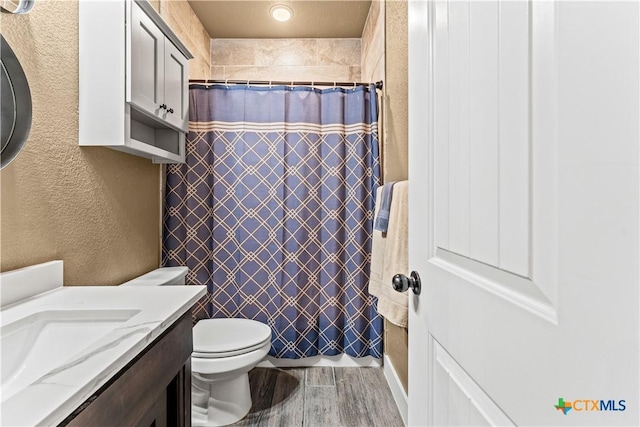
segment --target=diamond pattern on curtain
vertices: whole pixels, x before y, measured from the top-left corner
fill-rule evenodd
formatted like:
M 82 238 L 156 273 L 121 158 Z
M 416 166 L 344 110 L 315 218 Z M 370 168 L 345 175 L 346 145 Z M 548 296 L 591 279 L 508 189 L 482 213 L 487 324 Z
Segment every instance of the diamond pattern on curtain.
M 167 172 L 166 210 L 164 220 L 163 255 L 165 266 L 185 265 L 189 266 L 188 283 L 209 286 L 205 304 L 208 317 L 237 317 L 253 319 L 268 324 L 273 330 L 271 355 L 283 358 L 346 354 L 356 357 L 382 356 L 382 321 L 375 309 L 374 298 L 367 293 L 369 275 L 375 190 L 380 180 L 375 87 L 323 90 L 300 87 L 194 86 L 190 90 L 190 131 L 187 138 L 186 164 L 169 165 Z

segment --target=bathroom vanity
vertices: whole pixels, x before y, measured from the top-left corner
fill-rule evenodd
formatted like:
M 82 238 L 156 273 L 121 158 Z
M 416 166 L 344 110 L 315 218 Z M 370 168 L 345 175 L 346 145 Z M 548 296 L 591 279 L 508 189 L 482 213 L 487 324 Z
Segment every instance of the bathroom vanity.
M 152 425 L 188 425 L 190 417 L 190 357 L 192 350 L 191 308 L 205 293 L 205 286 L 176 286 L 154 287 L 82 286 L 62 287 L 62 261 L 54 261 L 1 274 L 2 304 L 0 333 L 2 367 L 1 412 L 0 425 Z M 24 294 L 27 288 L 32 294 Z
M 179 427 L 191 425 L 191 374 L 190 361 L 192 349 L 192 319 L 189 311 L 177 321 L 160 337 L 71 414 L 61 425 L 78 426 L 138 425 L 173 426 Z

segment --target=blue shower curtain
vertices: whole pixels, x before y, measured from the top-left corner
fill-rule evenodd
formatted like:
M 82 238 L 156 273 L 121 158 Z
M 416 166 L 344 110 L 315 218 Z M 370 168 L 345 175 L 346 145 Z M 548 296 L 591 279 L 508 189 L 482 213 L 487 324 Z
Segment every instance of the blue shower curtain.
M 191 284 L 207 285 L 209 293 L 203 305 L 207 317 L 236 317 L 254 319 L 269 325 L 273 329 L 271 355 L 282 358 L 299 358 L 319 355 L 382 356 L 382 321 L 375 309 L 374 300 L 367 292 L 369 276 L 375 190 L 380 180 L 377 123 L 377 100 L 374 86 L 349 88 L 267 87 L 191 85 L 190 90 L 190 130 L 187 137 L 186 164 L 170 165 L 167 170 L 166 210 L 164 218 L 163 257 L 165 266 L 187 265 L 190 270 L 186 280 Z

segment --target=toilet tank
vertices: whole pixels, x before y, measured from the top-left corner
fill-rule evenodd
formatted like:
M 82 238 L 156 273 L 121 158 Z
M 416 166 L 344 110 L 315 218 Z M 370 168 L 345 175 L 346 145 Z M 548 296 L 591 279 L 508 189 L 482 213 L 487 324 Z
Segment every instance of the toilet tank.
M 186 275 L 188 271 L 188 267 L 182 266 L 178 267 L 167 267 L 159 268 L 122 284 L 121 286 L 149 286 L 172 285 L 186 285 Z

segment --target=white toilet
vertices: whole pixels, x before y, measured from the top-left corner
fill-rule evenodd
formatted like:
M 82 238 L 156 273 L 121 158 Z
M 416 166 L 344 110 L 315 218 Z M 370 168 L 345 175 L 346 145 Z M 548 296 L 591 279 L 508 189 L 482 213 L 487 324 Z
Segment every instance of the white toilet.
M 266 325 L 256 321 L 244 319 L 205 319 L 198 322 L 193 329 L 192 378 L 192 426 L 219 426 L 231 424 L 241 419 L 249 412 L 252 403 L 249 386 L 248 372 L 267 355 L 271 345 L 271 329 Z M 184 285 L 188 267 L 167 267 L 160 268 L 125 283 L 121 286 Z

